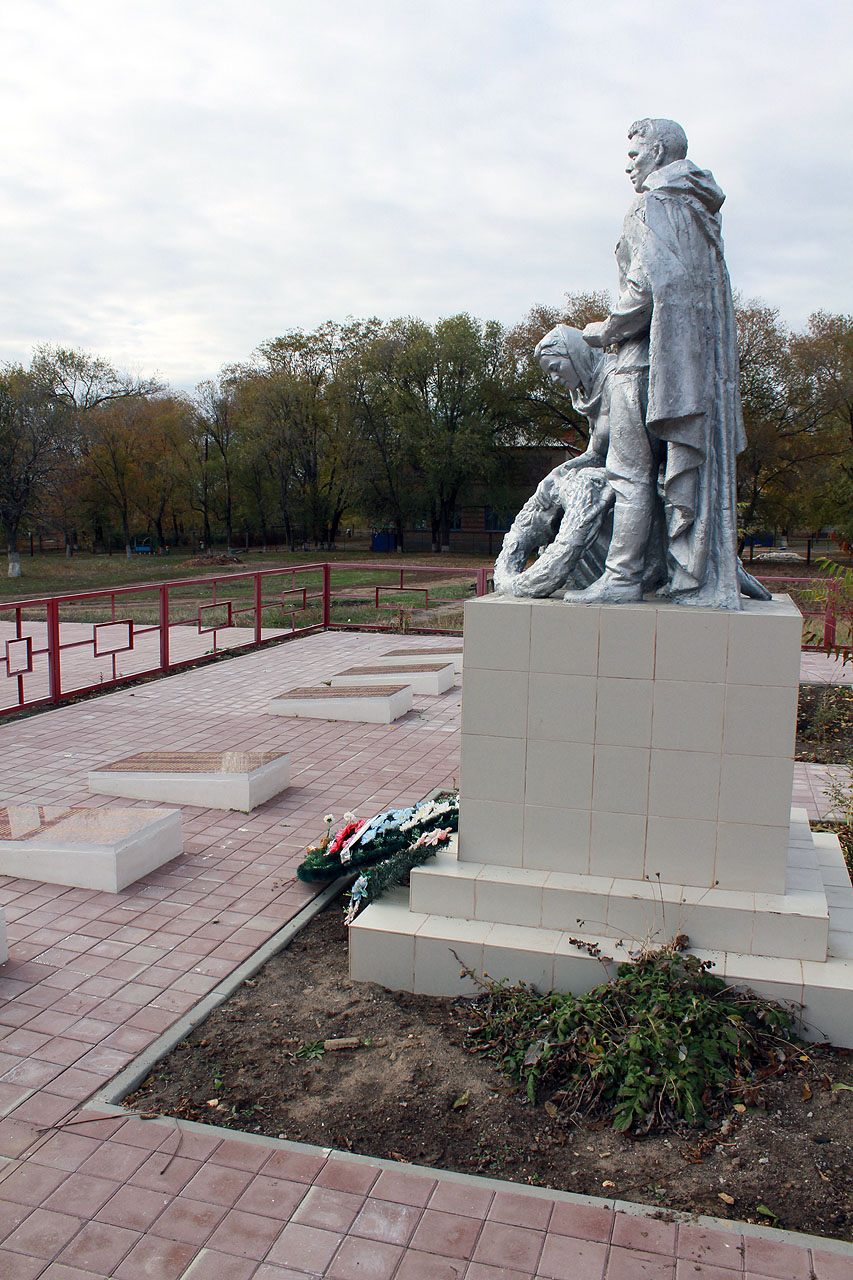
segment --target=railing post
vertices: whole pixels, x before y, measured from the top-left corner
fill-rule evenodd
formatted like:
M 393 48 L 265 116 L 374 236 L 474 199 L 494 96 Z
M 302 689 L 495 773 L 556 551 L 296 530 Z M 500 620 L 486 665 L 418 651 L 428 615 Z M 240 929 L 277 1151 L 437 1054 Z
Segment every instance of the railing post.
M 57 599 L 48 599 L 46 611 L 48 658 L 49 686 L 50 699 L 54 702 L 59 702 L 61 697 L 60 646 L 59 608 Z
M 331 574 L 331 564 L 327 562 L 322 565 L 323 586 L 322 591 L 322 624 L 324 628 L 328 628 L 330 624 L 331 609 L 330 604 Z
M 165 672 L 169 671 L 170 665 L 169 607 L 168 587 L 164 584 L 159 587 L 159 629 L 160 651 L 160 669 Z
M 254 608 L 255 612 L 254 623 L 254 644 L 259 645 L 261 641 L 262 587 L 262 581 L 260 571 L 256 571 L 254 578 Z
M 836 640 L 836 622 L 837 586 L 833 583 L 828 591 L 824 619 L 824 644 L 827 649 L 835 646 Z
M 488 580 L 489 568 L 478 568 L 476 571 L 476 592 L 477 596 L 482 596 L 487 594 L 488 586 Z

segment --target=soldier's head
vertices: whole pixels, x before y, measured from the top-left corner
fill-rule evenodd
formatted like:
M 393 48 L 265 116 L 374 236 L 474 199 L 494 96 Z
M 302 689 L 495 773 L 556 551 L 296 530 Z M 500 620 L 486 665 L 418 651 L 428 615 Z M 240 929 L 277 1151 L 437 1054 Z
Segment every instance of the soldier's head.
M 625 169 L 636 192 L 641 191 L 649 175 L 654 171 L 674 161 L 686 157 L 688 148 L 686 135 L 682 127 L 673 120 L 645 118 L 634 122 L 628 132 L 630 165 Z

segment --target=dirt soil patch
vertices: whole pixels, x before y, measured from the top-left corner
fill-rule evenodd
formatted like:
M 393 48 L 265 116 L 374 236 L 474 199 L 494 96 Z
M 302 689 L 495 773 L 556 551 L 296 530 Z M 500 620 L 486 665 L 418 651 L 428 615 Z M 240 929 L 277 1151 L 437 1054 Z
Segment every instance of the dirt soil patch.
M 844 1050 L 813 1048 L 796 1071 L 764 1084 L 760 1104 L 732 1110 L 719 1130 L 657 1135 L 637 1141 L 604 1127 L 575 1127 L 552 1105 L 531 1106 L 493 1066 L 464 1048 L 471 1002 L 388 992 L 374 984 L 353 984 L 348 979 L 346 933 L 340 903 L 333 903 L 160 1064 L 126 1103 L 144 1114 L 163 1114 L 390 1159 L 594 1195 L 755 1222 L 849 1240 L 853 1238 L 853 1056 Z
M 853 762 L 853 687 L 822 684 L 800 685 L 797 723 L 796 760 L 828 764 L 848 764 Z

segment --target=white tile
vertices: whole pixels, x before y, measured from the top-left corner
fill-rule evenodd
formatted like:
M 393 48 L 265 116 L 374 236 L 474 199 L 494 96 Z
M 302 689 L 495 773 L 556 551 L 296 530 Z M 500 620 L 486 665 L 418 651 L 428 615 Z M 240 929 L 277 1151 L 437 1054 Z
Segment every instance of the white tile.
M 428 917 L 426 923 L 415 933 L 414 966 L 414 989 L 416 993 L 430 995 L 450 995 L 473 994 L 479 989 L 474 980 L 463 974 L 463 970 L 471 970 L 481 978 L 484 969 L 483 944 L 493 926 L 484 922 L 448 920 L 442 917 Z
M 459 838 L 459 860 L 514 866 L 520 866 L 522 861 L 523 806 L 500 802 L 471 799 L 463 796 L 460 803 Z
M 590 816 L 589 809 L 575 810 L 527 805 L 525 809 L 523 864 L 525 868 L 552 871 L 585 873 L 589 868 L 589 848 Z
M 596 710 L 595 740 L 597 744 L 637 747 L 648 747 L 651 741 L 653 690 L 652 680 L 604 677 L 598 679 Z
M 513 983 L 526 982 L 543 994 L 553 988 L 553 955 L 560 938 L 559 932 L 545 929 L 533 929 L 503 924 L 495 924 L 484 944 L 484 967 L 487 974 L 494 979 L 504 978 Z
M 562 938 L 554 952 L 554 990 L 580 996 L 615 977 L 618 964 L 628 957 L 624 950 L 609 945 L 609 939 L 601 938 L 602 958 L 598 960 L 584 949 L 573 944 L 570 933 Z
M 788 827 L 793 780 L 793 762 L 791 758 L 763 756 L 759 757 L 727 754 L 722 757 L 720 784 L 719 820 L 723 822 L 746 823 Z
M 391 990 L 412 991 L 414 982 L 414 934 L 401 934 L 390 931 L 362 928 L 356 933 L 350 932 L 349 949 L 349 973 L 351 981 L 364 982 L 376 982 Z
M 471 864 L 472 872 L 469 877 L 444 871 L 431 861 L 422 867 L 413 869 L 410 879 L 410 904 L 413 912 L 471 919 L 476 917 L 475 900 L 476 864 Z M 465 869 L 465 864 L 460 864 L 461 868 Z
M 725 684 L 656 679 L 654 686 L 652 745 L 656 747 L 694 751 L 720 752 L 722 745 Z
M 802 622 L 800 615 L 793 607 L 782 608 L 771 602 L 762 608 L 757 601 L 742 612 L 730 614 L 729 653 L 726 678 L 728 683 L 746 685 L 776 685 L 784 687 L 795 687 L 799 680 Z
M 596 811 L 592 813 L 590 845 L 590 872 L 598 876 L 612 876 L 642 882 L 645 856 L 646 818 L 642 815 Z
M 709 609 L 662 609 L 658 612 L 655 669 L 655 678 L 659 680 L 719 683 L 725 681 L 728 638 L 728 611 Z
M 466 601 L 464 608 L 464 660 L 466 679 L 471 668 L 488 668 L 503 671 L 514 670 L 528 672 L 530 657 L 531 606 L 529 602 L 503 596 L 489 595 Z
M 593 747 L 590 743 L 564 742 L 530 739 L 527 744 L 525 800 L 528 805 L 576 809 L 589 809 L 592 795 Z
M 709 887 L 713 884 L 717 835 L 717 824 L 713 821 L 666 817 L 650 814 L 648 819 L 646 843 L 645 873 L 653 882 L 659 875 L 662 882 L 671 884 Z
M 596 608 L 577 609 L 557 600 L 532 601 L 531 623 L 530 672 L 593 676 L 597 675 L 600 611 Z
M 759 955 L 792 957 L 801 960 L 824 961 L 827 955 L 828 933 L 828 918 L 793 914 L 789 912 L 769 913 L 757 912 L 755 920 L 752 951 Z
M 466 670 L 462 702 L 462 729 L 464 733 L 524 738 L 527 730 L 528 677 L 526 672 L 510 671 L 495 671 L 474 668 Z
M 708 903 L 702 902 L 684 909 L 678 931 L 687 935 L 693 946 L 701 948 L 711 947 L 739 953 L 748 953 L 753 950 L 753 933 L 755 913 L 731 908 L 713 906 Z
M 593 677 L 581 675 L 565 675 L 545 673 L 531 673 L 529 683 L 527 731 L 530 738 L 593 743 L 595 731 L 596 681 Z
M 528 883 L 510 883 L 491 878 L 478 878 L 474 887 L 474 918 L 496 923 L 515 924 L 538 928 L 541 922 L 542 910 L 542 882 L 532 876 Z
M 648 799 L 650 749 L 596 745 L 593 766 L 593 807 L 601 812 L 646 814 Z
M 542 926 L 573 933 L 583 930 L 588 921 L 588 929 L 601 931 L 599 926 L 606 922 L 607 906 L 607 896 L 576 890 L 568 890 L 560 888 L 548 880 L 542 890 Z M 587 877 L 591 880 L 599 877 Z
M 695 818 L 662 818 L 655 814 L 649 814 L 646 836 L 646 873 L 651 882 L 659 876 L 664 884 L 691 884 L 703 888 L 710 888 L 713 883 L 713 867 L 717 846 L 717 823 Z
M 654 747 L 651 752 L 648 813 L 662 817 L 674 817 L 713 821 L 717 816 L 720 781 L 720 755 L 708 752 L 668 750 Z
M 732 754 L 793 757 L 796 728 L 798 685 L 788 687 L 744 685 L 727 686 L 725 710 L 724 753 Z
M 787 875 L 787 833 L 785 828 L 745 824 L 719 822 L 714 874 L 721 888 L 779 894 L 785 893 Z
M 525 741 L 521 738 L 496 737 L 463 733 L 461 737 L 461 768 L 460 773 L 461 793 L 468 799 L 488 800 L 519 804 L 524 801 L 525 777 Z
M 632 604 L 605 606 L 601 608 L 601 628 L 599 644 L 599 676 L 651 679 L 654 675 L 656 610 L 654 605 Z

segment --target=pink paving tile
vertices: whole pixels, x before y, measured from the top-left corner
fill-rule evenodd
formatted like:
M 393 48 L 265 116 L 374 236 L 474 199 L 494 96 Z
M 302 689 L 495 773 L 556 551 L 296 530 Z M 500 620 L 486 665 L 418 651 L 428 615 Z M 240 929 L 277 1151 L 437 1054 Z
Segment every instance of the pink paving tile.
M 285 1227 L 279 1238 L 270 1250 L 267 1261 L 294 1268 L 307 1268 L 311 1271 L 322 1273 L 328 1265 L 344 1238 L 339 1234 L 300 1224 L 292 1223 Z
M 213 1157 L 214 1163 L 252 1172 L 258 1172 L 266 1162 L 269 1156 L 269 1148 L 262 1144 L 236 1139 L 228 1138 L 221 1142 Z
M 99 1149 L 101 1144 L 97 1140 L 70 1132 L 59 1132 L 50 1137 L 39 1148 L 35 1157 L 39 1164 L 50 1166 L 59 1170 L 74 1171 Z
M 743 1273 L 726 1268 L 719 1267 L 709 1264 L 697 1263 L 690 1260 L 682 1259 L 677 1261 L 675 1280 L 739 1280 Z M 753 1273 L 747 1273 L 752 1280 Z
M 252 1280 L 316 1280 L 316 1272 L 312 1275 L 304 1271 L 281 1268 L 264 1262 L 253 1275 Z M 195 1276 L 186 1278 L 188 1280 L 195 1280 Z
M 489 1219 L 507 1224 L 524 1226 L 540 1230 L 546 1229 L 552 1212 L 553 1204 L 551 1200 L 521 1193 L 498 1191 L 489 1211 Z
M 438 1184 L 435 1179 L 403 1171 L 391 1170 L 384 1170 L 370 1191 L 373 1198 L 381 1200 L 422 1207 L 426 1205 Z
M 232 1207 L 245 1190 L 252 1180 L 252 1175 L 244 1171 L 224 1166 L 217 1166 L 208 1162 L 194 1176 L 183 1190 L 183 1196 L 225 1206 Z
M 35 1280 L 38 1275 L 43 1272 L 44 1264 L 44 1259 L 37 1259 L 9 1251 L 0 1245 L 0 1275 L 5 1280 Z
M 364 1203 L 364 1197 L 346 1192 L 337 1191 L 315 1185 L 305 1194 L 293 1216 L 294 1221 L 308 1225 L 343 1232 L 348 1231 Z
M 0 1181 L 0 1195 L 5 1200 L 34 1207 L 41 1204 L 62 1184 L 66 1181 L 67 1175 L 62 1171 L 31 1163 L 22 1165 Z
M 471 1263 L 465 1275 L 465 1280 L 536 1280 L 532 1273 L 519 1271 L 502 1267 L 494 1267 L 479 1263 Z
M 228 1212 L 211 1237 L 209 1243 L 211 1248 L 260 1261 L 264 1257 L 281 1230 L 281 1221 L 234 1209 Z
M 690 1224 L 681 1224 L 678 1229 L 677 1244 L 677 1257 L 710 1264 L 736 1269 L 742 1265 L 743 1249 L 742 1237 L 737 1232 L 727 1232 L 697 1226 Z
M 306 1195 L 306 1184 L 262 1175 L 256 1176 L 236 1203 L 236 1208 L 246 1212 L 255 1213 L 281 1220 L 287 1220 Z
M 330 1280 L 353 1280 L 354 1276 L 361 1280 L 390 1280 L 403 1253 L 402 1248 L 392 1244 L 353 1238 L 345 1239 L 326 1274 Z
M 368 1163 L 329 1158 L 315 1179 L 316 1185 L 335 1190 L 365 1195 L 371 1190 L 378 1176 L 378 1170 Z
M 5 1248 L 47 1259 L 53 1258 L 79 1229 L 83 1224 L 81 1219 L 73 1216 L 44 1209 L 35 1209 L 3 1242 Z
M 0 1198 L 0 1240 L 3 1240 L 23 1222 L 32 1212 L 32 1206 L 8 1201 L 4 1203 Z
M 659 1253 L 673 1256 L 675 1252 L 676 1227 L 674 1223 L 670 1223 L 646 1217 L 619 1213 L 615 1219 L 612 1238 L 613 1243 L 620 1246 L 635 1248 L 642 1251 Z
M 108 1275 L 129 1252 L 141 1237 L 139 1232 L 98 1222 L 89 1222 L 82 1229 L 60 1253 L 58 1260 L 66 1265 Z
M 466 1269 L 466 1264 L 463 1260 L 439 1257 L 430 1253 L 410 1250 L 404 1255 L 394 1280 L 460 1280 Z
M 258 1274 L 255 1269 L 257 1264 L 254 1260 L 246 1259 L 212 1250 L 205 1249 L 199 1253 L 186 1273 L 186 1280 L 249 1280 Z M 289 1280 L 290 1272 L 278 1271 L 278 1276 Z M 316 1280 L 313 1276 L 308 1280 Z
M 464 1182 L 440 1181 L 429 1201 L 429 1208 L 481 1219 L 486 1217 L 495 1193 L 489 1189 Z
M 550 1234 L 546 1240 L 536 1274 L 551 1280 L 601 1280 L 607 1255 L 607 1246 L 603 1243 Z
M 615 1246 L 610 1248 L 604 1280 L 673 1280 L 675 1268 L 673 1260 L 659 1254 L 645 1253 L 632 1249 Z
M 32 1145 L 40 1136 L 37 1127 L 27 1122 L 19 1122 L 12 1116 L 0 1120 L 0 1156 L 13 1157 L 18 1157 Z
M 475 1219 L 442 1211 L 426 1209 L 412 1238 L 412 1247 L 422 1251 L 455 1258 L 470 1258 L 481 1230 L 481 1223 Z
M 76 1172 L 67 1176 L 55 1192 L 44 1202 L 45 1207 L 67 1212 L 83 1218 L 90 1218 L 115 1193 L 116 1185 L 112 1181 Z
M 263 1167 L 263 1174 L 297 1182 L 312 1183 L 326 1163 L 326 1157 L 305 1152 L 277 1149 L 271 1154 Z
M 853 1270 L 853 1256 L 849 1253 L 842 1254 L 825 1250 L 812 1250 L 812 1259 L 816 1280 L 848 1280 Z
M 115 1280 L 151 1280 L 152 1276 L 159 1280 L 176 1280 L 183 1275 L 195 1253 L 195 1247 L 178 1241 L 164 1239 L 151 1235 L 146 1235 L 133 1249 L 125 1260 L 113 1273 Z
M 397 1244 L 407 1244 L 421 1215 L 421 1207 L 370 1198 L 364 1204 L 351 1228 L 351 1235 L 369 1238 L 373 1240 Z
M 566 1201 L 556 1201 L 549 1225 L 550 1232 L 596 1241 L 609 1241 L 614 1221 L 614 1212 L 608 1208 Z
M 143 1187 L 154 1191 L 175 1194 L 183 1188 L 201 1167 L 200 1162 L 162 1150 L 158 1150 L 150 1155 L 130 1179 L 130 1185 Z
M 524 1228 L 497 1223 L 487 1222 L 483 1226 L 474 1255 L 474 1260 L 492 1265 L 498 1265 L 533 1270 L 537 1263 L 545 1241 L 544 1233 Z
M 793 1243 L 783 1240 L 774 1240 L 746 1235 L 744 1239 L 745 1253 L 745 1269 L 761 1276 L 773 1277 L 773 1280 L 812 1280 L 813 1271 L 807 1250 Z M 853 1273 L 853 1262 L 851 1262 L 851 1273 Z
M 80 1166 L 80 1172 L 121 1182 L 130 1177 L 142 1164 L 149 1154 L 143 1149 L 126 1145 L 110 1137 L 110 1141 L 104 1141 L 97 1151 Z
M 120 1188 L 116 1193 L 97 1213 L 97 1219 L 110 1224 L 144 1231 L 154 1222 L 172 1198 L 169 1194 L 150 1191 L 143 1188 L 126 1185 Z
M 224 1206 L 178 1197 L 168 1206 L 156 1221 L 156 1234 L 165 1238 L 178 1240 L 197 1245 L 207 1240 L 229 1210 Z

